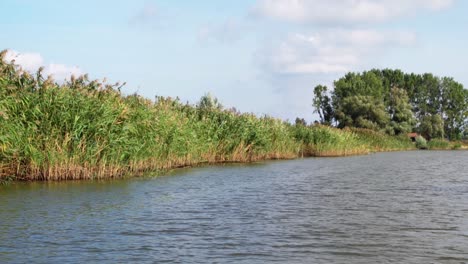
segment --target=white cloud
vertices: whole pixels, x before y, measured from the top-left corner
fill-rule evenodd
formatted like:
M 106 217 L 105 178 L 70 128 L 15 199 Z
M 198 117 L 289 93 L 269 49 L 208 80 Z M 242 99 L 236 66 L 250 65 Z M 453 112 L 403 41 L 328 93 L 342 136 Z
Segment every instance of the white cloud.
M 19 52 L 11 50 L 8 50 L 6 54 L 4 59 L 6 62 L 10 62 L 14 60 L 15 64 L 20 65 L 24 70 L 32 72 L 37 71 L 38 68 L 44 64 L 44 61 L 41 55 L 37 53 L 26 53 L 20 54 Z
M 269 72 L 277 74 L 301 74 L 324 73 L 339 73 L 349 71 L 365 63 L 370 56 L 375 56 L 392 48 L 411 45 L 416 42 L 416 36 L 410 32 L 363 30 L 327 30 L 327 31 L 311 34 L 292 34 L 287 36 L 285 40 L 266 48 L 259 52 L 257 57 L 264 68 Z
M 14 61 L 14 63 L 22 67 L 22 69 L 32 73 L 36 72 L 40 67 L 44 67 L 44 74 L 48 76 L 48 75 L 52 75 L 57 81 L 61 81 L 66 79 L 70 79 L 71 75 L 79 76 L 83 74 L 82 70 L 76 66 L 70 66 L 62 64 L 50 63 L 46 63 L 44 59 L 41 54 L 37 53 L 20 53 L 16 51 L 12 50 L 8 50 L 4 59 L 7 63 L 8 62 Z
M 330 24 L 361 23 L 383 22 L 395 18 L 407 15 L 422 10 L 438 11 L 452 6 L 456 0 L 258 0 L 252 11 L 253 15 L 281 20 L 304 23 L 307 22 L 313 22 Z
M 67 79 L 71 77 L 71 75 L 78 76 L 83 75 L 82 71 L 79 67 L 75 66 L 69 66 L 62 64 L 56 64 L 52 63 L 45 67 L 45 74 L 47 75 L 51 75 L 58 80 L 60 80 Z

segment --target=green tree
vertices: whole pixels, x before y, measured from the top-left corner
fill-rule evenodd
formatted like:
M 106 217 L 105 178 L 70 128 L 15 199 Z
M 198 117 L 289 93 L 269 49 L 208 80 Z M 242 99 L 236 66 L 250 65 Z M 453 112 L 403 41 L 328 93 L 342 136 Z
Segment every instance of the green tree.
M 327 86 L 326 86 L 319 85 L 314 88 L 314 96 L 313 105 L 315 109 L 315 111 L 314 112 L 319 114 L 321 124 L 331 125 L 334 116 L 333 109 L 331 102 L 331 100 L 328 94 L 328 90 Z
M 389 117 L 386 111 L 383 102 L 375 97 L 359 95 L 357 96 L 350 96 L 343 99 L 342 103 L 337 110 L 336 117 L 340 127 L 354 127 L 371 129 L 376 130 L 381 130 L 385 128 L 389 121 Z
M 384 103 L 387 105 L 391 99 L 390 97 L 392 88 L 395 87 L 405 87 L 405 74 L 400 70 L 385 69 L 383 70 L 374 69 L 370 71 L 380 78 L 382 80 L 383 92 Z
M 467 101 L 467 92 L 463 88 L 461 84 L 454 81 L 453 78 L 445 77 L 441 79 L 440 87 L 441 91 L 441 114 L 444 120 L 444 128 L 446 135 L 449 139 L 460 139 L 463 131 L 466 119 L 465 112 L 468 106 Z
M 390 122 L 387 131 L 390 134 L 404 134 L 412 131 L 414 124 L 415 126 L 416 121 L 413 114 L 409 99 L 405 90 L 393 86 L 390 93 L 390 97 L 388 111 L 390 115 Z
M 335 88 L 333 94 L 333 102 L 339 105 L 344 98 L 351 96 L 356 96 L 360 95 L 365 96 L 371 96 L 379 99 L 383 98 L 384 90 L 382 80 L 375 72 L 365 72 L 361 74 L 357 73 L 348 73 L 342 78 L 334 82 Z
M 402 134 L 413 130 L 418 123 L 417 128 L 425 133 L 428 138 L 445 136 L 450 139 L 460 139 L 468 125 L 468 91 L 459 83 L 450 78 L 440 78 L 430 73 L 422 74 L 406 74 L 399 70 L 386 69 L 382 70 L 375 69 L 366 72 L 358 73 L 351 72 L 334 82 L 334 88 L 329 97 L 326 87 L 318 85 L 314 90 L 314 105 L 323 122 L 325 118 L 325 110 L 333 116 L 332 120 L 336 122 L 338 127 L 350 126 L 369 127 L 375 127 L 381 130 L 381 123 L 386 120 L 378 109 L 383 105 L 388 117 L 388 122 L 385 127 L 388 134 Z M 376 108 L 366 116 L 364 113 L 356 114 L 360 108 L 374 100 Z M 442 124 L 442 131 L 439 130 Z
M 203 96 L 202 96 L 197 104 L 197 108 L 200 110 L 213 110 L 217 109 L 218 110 L 222 110 L 223 108 L 222 104 L 220 103 L 219 102 L 217 98 L 212 96 L 210 93 L 208 93 Z
M 300 118 L 298 116 L 295 120 L 295 125 L 298 126 L 307 126 L 307 123 L 305 119 L 304 118 Z
M 414 95 L 416 98 L 416 108 L 419 110 L 416 114 L 421 118 L 427 115 L 435 115 L 440 113 L 441 107 L 441 101 L 440 80 L 439 78 L 429 73 L 425 73 L 427 74 L 422 75 L 422 81 L 417 87 L 416 93 Z
M 443 138 L 444 136 L 444 127 L 443 120 L 441 116 L 437 114 L 433 115 L 427 115 L 422 118 L 419 128 L 419 133 L 424 137 L 429 140 L 433 138 Z

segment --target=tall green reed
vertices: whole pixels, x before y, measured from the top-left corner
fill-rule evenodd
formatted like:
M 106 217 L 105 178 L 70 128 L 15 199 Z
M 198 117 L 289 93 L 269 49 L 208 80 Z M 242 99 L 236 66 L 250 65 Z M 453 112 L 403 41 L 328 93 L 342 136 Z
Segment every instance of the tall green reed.
M 125 95 L 120 92 L 120 84 L 110 84 L 90 79 L 85 75 L 59 84 L 50 78 L 44 78 L 41 69 L 33 76 L 12 63 L 4 62 L 4 51 L 0 55 L 0 178 L 13 178 L 19 180 L 52 180 L 85 179 L 120 177 L 127 175 L 139 175 L 150 171 L 161 170 L 204 163 L 229 162 L 249 162 L 259 160 L 293 158 L 300 156 L 334 156 L 360 154 L 372 151 L 397 149 L 410 147 L 405 140 L 361 130 L 343 130 L 322 126 L 295 126 L 281 120 L 267 116 L 258 117 L 252 114 L 226 109 L 204 97 L 198 105 L 183 103 L 177 99 L 158 97 L 152 100 L 136 95 Z

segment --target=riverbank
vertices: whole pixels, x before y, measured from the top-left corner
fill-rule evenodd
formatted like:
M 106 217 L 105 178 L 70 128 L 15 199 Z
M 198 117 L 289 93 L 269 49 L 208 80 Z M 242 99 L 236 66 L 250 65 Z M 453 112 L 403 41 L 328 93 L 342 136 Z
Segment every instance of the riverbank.
M 242 114 L 232 110 L 208 109 L 181 103 L 177 100 L 162 97 L 153 102 L 135 95 L 125 96 L 111 88 L 91 90 L 80 88 L 49 86 L 35 90 L 18 89 L 1 95 L 1 101 L 3 117 L 0 130 L 2 151 L 1 155 L 0 175 L 2 179 L 21 180 L 74 180 L 115 178 L 130 175 L 136 176 L 151 172 L 164 171 L 181 167 L 230 162 L 250 162 L 275 159 L 288 159 L 313 156 L 342 156 L 366 154 L 372 152 L 413 149 L 414 145 L 406 137 L 392 137 L 368 130 L 358 129 L 339 129 L 323 126 L 294 125 L 269 117 L 257 117 L 251 114 Z
M 228 162 L 249 162 L 273 159 L 288 159 L 311 156 L 343 156 L 365 154 L 373 152 L 415 149 L 407 136 L 395 137 L 364 129 L 340 129 L 317 125 L 292 124 L 269 116 L 258 117 L 249 113 L 241 113 L 234 109 L 225 109 L 213 98 L 205 95 L 196 106 L 181 102 L 177 99 L 158 97 L 152 100 L 136 95 L 125 95 L 121 93 L 119 84 L 111 85 L 97 81 L 89 81 L 85 75 L 59 85 L 51 79 L 46 79 L 39 73 L 34 77 L 12 64 L 7 64 L 0 57 L 0 180 L 73 180 L 115 178 L 130 175 L 138 176 L 150 172 L 163 171 L 179 167 Z
M 23 180 L 69 180 L 113 178 L 171 169 L 179 167 L 228 162 L 249 162 L 273 159 L 288 159 L 311 156 L 342 156 L 364 154 L 372 152 L 411 149 L 415 146 L 406 138 L 392 137 L 371 131 L 355 129 L 341 130 L 331 127 L 294 125 L 269 117 L 256 117 L 251 114 L 242 114 L 228 110 L 204 110 L 166 98 L 152 102 L 137 96 L 123 96 L 116 90 L 98 90 L 92 91 L 62 87 L 49 87 L 31 91 L 19 90 L 12 94 L 2 93 L 1 100 L 3 118 L 0 130 L 0 143 L 1 149 L 0 175 L 2 179 Z

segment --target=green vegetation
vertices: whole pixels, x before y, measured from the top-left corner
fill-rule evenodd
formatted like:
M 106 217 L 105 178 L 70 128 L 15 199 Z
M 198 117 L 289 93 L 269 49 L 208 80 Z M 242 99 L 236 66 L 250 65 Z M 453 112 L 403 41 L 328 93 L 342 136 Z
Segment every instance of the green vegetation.
M 427 147 L 428 149 L 433 150 L 450 150 L 467 149 L 467 145 L 460 141 L 449 141 L 441 139 L 432 139 L 432 140 L 428 142 Z
M 40 70 L 33 76 L 12 63 L 4 63 L 4 51 L 0 56 L 0 179 L 23 180 L 65 180 L 119 177 L 205 163 L 228 162 L 246 162 L 268 159 L 284 159 L 302 156 L 336 156 L 362 154 L 377 151 L 409 149 L 414 147 L 407 137 L 394 137 L 366 129 L 340 129 L 318 125 L 307 125 L 303 119 L 294 125 L 268 116 L 258 117 L 252 114 L 223 109 L 222 105 L 209 95 L 204 96 L 197 105 L 184 104 L 177 99 L 158 97 L 153 101 L 137 95 L 122 95 L 119 84 L 112 85 L 90 80 L 84 75 L 59 85 L 50 78 L 44 79 Z
M 301 154 L 308 156 L 329 156 L 327 157 L 366 154 L 371 152 L 405 150 L 414 149 L 412 142 L 406 137 L 398 137 L 392 136 L 366 129 L 353 128 L 339 129 L 320 125 L 310 126 L 296 125 L 294 132 L 294 136 L 296 140 L 300 142 L 302 147 Z
M 452 148 L 450 142 L 445 140 L 439 139 L 431 139 L 433 140 L 429 141 L 427 145 L 428 149 L 437 150 L 450 149 Z
M 417 137 L 416 138 L 416 147 L 419 149 L 427 149 L 428 147 L 427 141 L 424 137 L 420 136 L 419 136 Z
M 314 88 L 315 97 L 313 104 L 322 124 L 333 124 L 340 128 L 349 127 L 365 128 L 386 133 L 390 135 L 402 135 L 412 131 L 417 132 L 428 140 L 435 138 L 446 138 L 452 141 L 467 138 L 468 110 L 468 91 L 459 83 L 448 77 L 439 78 L 431 74 L 418 75 L 414 74 L 406 74 L 399 70 L 379 70 L 375 69 L 361 73 L 348 73 L 342 78 L 334 82 L 334 90 L 330 92 L 326 86 L 319 85 Z

